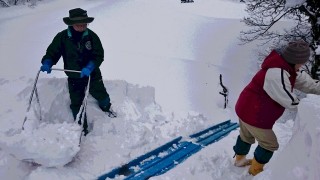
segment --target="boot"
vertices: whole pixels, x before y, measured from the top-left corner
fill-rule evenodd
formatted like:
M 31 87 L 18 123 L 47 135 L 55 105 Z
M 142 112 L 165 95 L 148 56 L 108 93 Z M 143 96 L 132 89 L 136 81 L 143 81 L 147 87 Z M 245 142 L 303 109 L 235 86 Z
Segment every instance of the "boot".
M 254 176 L 263 171 L 263 168 L 265 164 L 260 164 L 262 163 L 257 162 L 255 158 L 253 158 L 252 161 L 252 163 L 250 167 L 248 172 L 250 172 L 248 173 Z
M 247 160 L 246 155 L 237 155 L 236 154 L 235 159 L 234 165 L 238 167 L 243 167 L 249 165 L 251 165 L 252 159 L 248 159 Z

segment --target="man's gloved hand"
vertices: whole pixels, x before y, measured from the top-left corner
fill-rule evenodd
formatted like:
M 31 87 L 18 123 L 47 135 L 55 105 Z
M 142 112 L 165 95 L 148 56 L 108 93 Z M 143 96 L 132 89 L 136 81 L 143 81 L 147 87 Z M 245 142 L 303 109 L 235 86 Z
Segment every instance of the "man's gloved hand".
M 42 67 L 41 65 L 40 70 L 43 72 L 47 72 L 47 74 L 50 74 L 52 70 L 51 69 L 52 65 L 52 61 L 49 59 L 45 59 L 42 63 Z
M 80 76 L 81 78 L 85 77 L 89 77 L 91 73 L 95 67 L 94 63 L 92 62 L 94 61 L 91 61 L 87 64 L 88 65 L 81 70 L 81 75 Z
M 85 68 L 82 69 L 80 77 L 82 78 L 85 77 L 89 77 L 92 71 L 89 69 L 85 67 Z

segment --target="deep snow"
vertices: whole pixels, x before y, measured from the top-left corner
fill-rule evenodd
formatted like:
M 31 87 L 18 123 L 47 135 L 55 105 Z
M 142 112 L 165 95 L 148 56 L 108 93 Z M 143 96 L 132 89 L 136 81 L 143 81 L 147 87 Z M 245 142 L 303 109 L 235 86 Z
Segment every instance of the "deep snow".
M 240 92 L 258 69 L 256 44 L 239 45 L 238 36 L 240 31 L 246 28 L 239 20 L 245 15 L 243 4 L 228 1 L 212 0 L 198 0 L 190 4 L 182 4 L 178 1 L 167 0 L 157 1 L 153 0 L 115 1 L 56 0 L 43 2 L 34 8 L 29 8 L 21 6 L 8 9 L 0 9 L 0 90 L 2 101 L 0 108 L 0 130 L 1 142 L 6 142 L 6 146 L 0 143 L 0 179 L 92 179 L 179 136 L 186 136 L 228 119 L 238 121 L 234 111 L 234 104 Z M 99 110 L 94 99 L 90 95 L 88 101 L 88 116 L 91 131 L 89 135 L 82 139 L 79 151 L 71 162 L 62 167 L 50 168 L 22 161 L 10 155 L 5 146 L 11 147 L 16 141 L 15 154 L 29 156 L 28 151 L 19 150 L 24 148 L 41 155 L 42 164 L 58 163 L 65 164 L 65 161 L 54 161 L 52 154 L 70 156 L 54 149 L 42 150 L 41 147 L 53 147 L 58 149 L 63 145 L 77 147 L 72 139 L 69 143 L 59 141 L 37 141 L 44 137 L 57 140 L 59 133 L 53 135 L 46 128 L 30 129 L 38 133 L 16 140 L 9 139 L 23 134 L 19 134 L 36 73 L 40 66 L 40 60 L 54 35 L 65 28 L 62 18 L 68 15 L 68 10 L 75 7 L 81 7 L 88 10 L 88 15 L 96 18 L 89 27 L 99 35 L 105 50 L 105 61 L 101 66 L 105 84 L 119 117 L 111 119 Z M 239 132 L 234 131 L 223 139 L 205 148 L 165 174 L 150 179 L 281 179 L 285 178 L 296 179 L 319 179 L 320 156 L 319 151 L 319 96 L 309 95 L 299 105 L 298 112 L 286 112 L 274 127 L 279 140 L 280 148 L 262 173 L 254 178 L 246 173 L 248 168 L 239 168 L 232 166 L 233 146 Z M 44 126 L 55 128 L 66 127 L 63 123 L 73 123 L 69 107 L 69 99 L 65 75 L 61 72 L 54 72 L 49 75 L 41 72 L 38 84 L 38 89 Z M 219 74 L 223 74 L 223 81 L 229 91 L 229 104 L 227 109 L 223 109 L 224 99 L 219 93 L 222 89 L 219 83 Z M 249 157 L 253 156 L 255 145 L 251 149 Z M 288 23 L 282 23 L 277 27 L 281 29 Z M 28 120 L 40 116 L 31 114 Z M 63 67 L 61 60 L 56 67 Z M 37 103 L 33 100 L 33 104 L 36 109 Z

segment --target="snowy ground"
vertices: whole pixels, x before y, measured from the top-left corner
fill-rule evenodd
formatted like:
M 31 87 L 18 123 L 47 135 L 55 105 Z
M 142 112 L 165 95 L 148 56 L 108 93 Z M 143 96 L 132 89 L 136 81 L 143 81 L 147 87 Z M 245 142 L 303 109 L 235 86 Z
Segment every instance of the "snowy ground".
M 245 14 L 243 5 L 235 2 L 215 0 L 198 0 L 191 4 L 182 4 L 178 1 L 166 0 L 159 1 L 141 0 L 128 1 L 122 0 L 96 1 L 74 0 L 50 0 L 44 1 L 35 8 L 15 7 L 8 9 L 0 9 L 0 92 L 2 100 L 0 108 L 0 179 L 92 179 L 179 136 L 186 136 L 210 126 L 229 119 L 238 121 L 234 111 L 234 104 L 240 92 L 258 68 L 255 51 L 256 44 L 238 45 L 238 36 L 240 31 L 246 28 L 239 20 Z M 62 18 L 68 15 L 68 10 L 75 7 L 80 7 L 88 10 L 88 14 L 96 19 L 89 27 L 99 35 L 105 50 L 105 61 L 101 66 L 105 84 L 119 117 L 111 119 L 100 111 L 91 95 L 88 100 L 88 118 L 92 132 L 82 140 L 81 147 L 72 161 L 63 167 L 49 168 L 18 160 L 6 150 L 6 146 L 15 141 L 11 139 L 21 128 L 35 76 L 40 66 L 40 60 L 54 35 L 65 28 Z M 299 106 L 297 117 L 294 112 L 286 112 L 274 128 L 279 140 L 280 148 L 265 168 L 265 172 L 254 178 L 246 173 L 248 168 L 237 168 L 232 165 L 233 147 L 238 133 L 234 131 L 220 141 L 205 148 L 165 174 L 150 179 L 284 179 L 320 179 L 319 131 L 319 96 L 307 96 Z M 53 72 L 50 76 L 41 72 L 38 87 L 43 123 L 63 127 L 62 123 L 72 123 L 65 75 L 61 72 Z M 229 89 L 229 104 L 227 109 L 223 109 L 224 97 L 218 94 L 222 89 L 219 83 L 219 74 L 222 74 L 224 83 Z M 19 148 L 30 148 L 28 142 L 34 142 L 36 147 L 41 147 L 39 135 L 33 134 L 29 138 L 17 140 Z M 44 133 L 45 138 L 54 139 L 57 135 L 51 135 L 40 128 L 33 131 Z M 42 153 L 43 157 L 50 158 L 52 153 L 60 154 L 52 149 Z M 62 145 L 57 142 L 47 142 L 47 148 Z M 15 154 L 24 155 L 29 151 L 19 150 Z M 253 156 L 254 145 L 251 150 L 249 157 Z M 55 67 L 62 68 L 62 61 Z

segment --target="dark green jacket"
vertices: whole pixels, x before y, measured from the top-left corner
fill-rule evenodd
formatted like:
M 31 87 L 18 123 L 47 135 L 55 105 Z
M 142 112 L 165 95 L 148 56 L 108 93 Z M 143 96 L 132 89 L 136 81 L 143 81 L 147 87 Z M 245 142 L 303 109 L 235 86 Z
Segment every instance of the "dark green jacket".
M 70 29 L 66 29 L 58 33 L 54 38 L 52 42 L 47 49 L 46 53 L 42 59 L 42 63 L 46 59 L 51 59 L 54 66 L 58 62 L 61 56 L 63 57 L 64 65 L 64 69 L 74 70 L 81 71 L 83 67 L 87 65 L 90 60 L 95 64 L 95 68 L 91 74 L 92 79 L 101 78 L 101 73 L 99 67 L 104 59 L 104 51 L 100 40 L 98 36 L 92 31 L 88 29 L 84 32 L 80 41 L 78 43 L 72 36 Z M 79 73 L 66 72 L 67 76 L 71 78 L 81 78 Z

